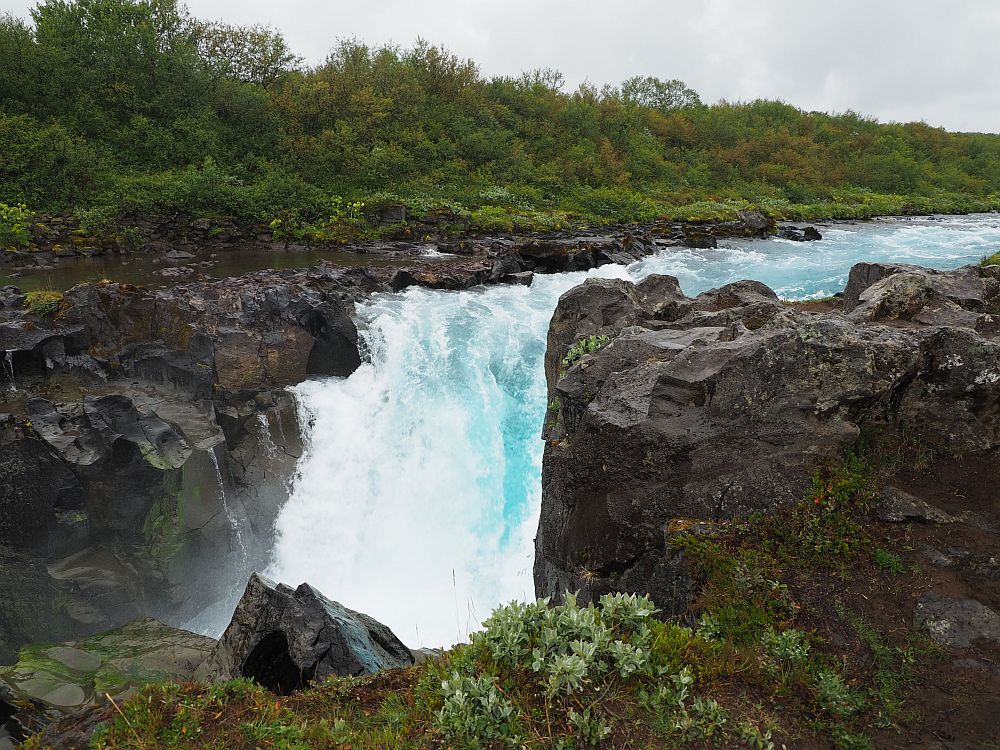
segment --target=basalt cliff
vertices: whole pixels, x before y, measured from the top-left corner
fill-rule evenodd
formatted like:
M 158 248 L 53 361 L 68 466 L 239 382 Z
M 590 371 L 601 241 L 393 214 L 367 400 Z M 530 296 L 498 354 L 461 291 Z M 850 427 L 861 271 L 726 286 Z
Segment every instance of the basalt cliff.
M 856 446 L 865 434 L 892 434 L 933 454 L 938 465 L 966 465 L 967 503 L 953 509 L 973 520 L 988 517 L 1000 523 L 1000 507 L 990 478 L 1000 477 L 1000 266 L 970 267 L 944 272 L 900 265 L 858 264 L 840 300 L 816 305 L 785 304 L 764 284 L 742 280 L 688 299 L 671 276 L 652 276 L 639 283 L 592 279 L 564 294 L 550 323 L 545 369 L 551 406 L 546 424 L 541 517 L 536 541 L 535 582 L 538 595 L 559 597 L 562 592 L 580 590 L 589 599 L 609 591 L 647 591 L 668 613 L 681 614 L 689 605 L 693 589 L 682 558 L 668 543 L 674 528 L 774 511 L 803 500 L 817 470 Z

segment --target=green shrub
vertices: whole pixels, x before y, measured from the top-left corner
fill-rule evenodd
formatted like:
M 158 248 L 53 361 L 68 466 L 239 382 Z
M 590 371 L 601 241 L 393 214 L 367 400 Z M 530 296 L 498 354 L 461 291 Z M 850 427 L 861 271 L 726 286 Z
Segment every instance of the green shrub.
M 544 700 L 546 716 L 561 715 L 583 744 L 597 744 L 610 730 L 594 698 L 609 690 L 616 682 L 657 674 L 651 658 L 652 618 L 657 611 L 648 598 L 621 594 L 601 596 L 599 607 L 579 607 L 575 596 L 567 593 L 564 603 L 549 608 L 547 599 L 528 604 L 514 602 L 498 609 L 483 623 L 484 631 L 472 635 L 472 651 L 479 658 L 462 660 L 441 685 L 442 708 L 436 713 L 436 726 L 448 737 L 472 747 L 494 742 L 517 747 L 526 740 L 519 728 L 525 719 L 506 696 L 512 687 L 502 691 L 498 683 L 514 680 Z
M 34 291 L 28 292 L 25 296 L 25 306 L 30 313 L 41 316 L 51 317 L 57 314 L 63 302 L 63 296 L 62 292 L 54 291 Z
M 30 225 L 34 214 L 22 203 L 10 205 L 5 203 L 0 203 L 0 249 L 19 249 L 27 246 L 31 239 Z
M 981 262 L 982 266 L 996 265 L 1000 265 L 1000 251 L 991 255 L 983 258 Z

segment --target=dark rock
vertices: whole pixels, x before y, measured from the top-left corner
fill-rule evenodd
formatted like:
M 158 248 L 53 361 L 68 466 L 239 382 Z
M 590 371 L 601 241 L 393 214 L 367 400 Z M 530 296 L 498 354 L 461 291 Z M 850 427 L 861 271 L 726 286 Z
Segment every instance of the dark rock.
M 330 675 L 354 676 L 413 665 L 414 657 L 388 628 L 367 615 L 350 610 L 328 599 L 307 584 L 302 584 L 295 590 L 253 574 L 229 625 L 212 654 L 197 672 L 197 678 L 222 681 L 247 676 L 279 694 L 286 694 Z
M 957 520 L 943 511 L 908 493 L 893 487 L 886 487 L 881 491 L 882 499 L 877 510 L 877 517 L 882 521 L 895 523 L 916 521 L 921 522 L 944 523 L 951 523 Z
M 970 267 L 946 273 L 927 272 L 920 277 L 943 304 L 908 314 L 907 326 L 874 325 L 867 311 L 881 298 L 879 286 L 914 274 L 894 274 L 860 293 L 861 303 L 852 314 L 805 312 L 781 302 L 767 286 L 751 281 L 733 283 L 688 300 L 669 276 L 635 285 L 625 281 L 590 280 L 563 295 L 550 324 L 545 366 L 550 400 L 559 410 L 547 421 L 541 516 L 536 541 L 535 579 L 537 595 L 558 597 L 564 590 L 631 590 L 652 593 L 663 610 L 676 611 L 683 606 L 683 563 L 669 554 L 663 532 L 673 519 L 726 519 L 797 503 L 808 490 L 809 478 L 826 457 L 839 454 L 856 444 L 863 425 L 899 429 L 926 446 L 946 446 L 951 455 L 984 455 L 1000 448 L 1000 343 L 967 326 L 951 325 L 958 311 L 972 315 L 996 302 L 995 278 Z M 607 345 L 561 372 L 561 360 L 573 342 L 590 335 L 609 336 Z M 946 520 L 936 508 L 898 499 L 886 509 L 887 517 Z
M 521 272 L 502 277 L 501 281 L 508 284 L 529 286 L 532 284 L 534 277 L 534 273 L 530 270 Z
M 955 648 L 967 648 L 978 640 L 1000 642 L 1000 614 L 973 599 L 958 599 L 944 596 L 931 591 L 924 594 L 917 603 L 914 614 L 914 626 L 924 627 L 932 639 L 945 646 Z
M 379 222 L 384 224 L 405 222 L 407 214 L 405 205 L 400 204 L 398 205 L 384 205 L 379 208 L 378 216 Z
M 490 281 L 497 282 L 504 278 L 521 272 L 525 270 L 525 263 L 516 252 L 509 250 L 505 250 L 493 261 L 489 276 Z
M 718 247 L 718 240 L 715 235 L 707 231 L 703 231 L 692 229 L 685 229 L 683 240 L 683 244 L 688 247 L 699 249 L 710 249 Z
M 757 211 L 740 211 L 738 217 L 746 229 L 746 234 L 762 238 L 766 237 L 774 225 L 773 221 Z
M 811 226 L 800 229 L 800 228 L 792 226 L 785 226 L 778 229 L 776 236 L 782 239 L 790 240 L 798 242 L 814 241 L 821 240 L 822 236 L 816 228 Z
M 81 484 L 52 447 L 47 444 L 28 420 L 19 420 L 6 415 L 0 422 L 0 545 L 45 550 L 56 528 L 58 511 L 81 507 L 84 495 Z

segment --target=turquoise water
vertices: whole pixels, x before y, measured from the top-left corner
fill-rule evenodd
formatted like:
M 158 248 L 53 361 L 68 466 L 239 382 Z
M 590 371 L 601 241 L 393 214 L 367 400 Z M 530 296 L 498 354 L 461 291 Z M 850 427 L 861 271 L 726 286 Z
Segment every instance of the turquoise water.
M 790 300 L 823 297 L 843 289 L 850 266 L 862 260 L 906 261 L 944 269 L 970 263 L 1000 248 L 1000 215 L 888 221 L 823 228 L 824 240 L 805 244 L 779 240 L 732 242 L 713 250 L 669 249 L 631 266 L 606 266 L 592 272 L 538 276 L 530 287 L 495 287 L 456 293 L 413 289 L 403 294 L 379 297 L 359 311 L 370 361 L 349 378 L 307 381 L 296 388 L 306 445 L 288 500 L 277 521 L 277 539 L 269 575 L 294 585 L 306 580 L 329 596 L 384 621 L 410 646 L 449 644 L 464 639 L 499 602 L 532 597 L 532 544 L 540 501 L 542 442 L 538 436 L 547 405 L 542 365 L 548 321 L 560 295 L 589 276 L 639 279 L 651 273 L 676 274 L 688 295 L 741 278 L 757 278 Z

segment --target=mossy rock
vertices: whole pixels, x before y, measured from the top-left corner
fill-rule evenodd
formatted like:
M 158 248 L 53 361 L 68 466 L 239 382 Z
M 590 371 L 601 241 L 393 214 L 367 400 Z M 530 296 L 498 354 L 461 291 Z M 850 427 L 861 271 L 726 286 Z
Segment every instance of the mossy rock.
M 142 618 L 117 629 L 79 641 L 60 644 L 36 644 L 20 649 L 17 663 L 9 667 L 0 667 L 0 679 L 19 697 L 41 701 L 61 710 L 76 709 L 105 694 L 115 697 L 128 695 L 142 685 L 157 681 L 189 679 L 198 665 L 208 656 L 215 644 L 213 639 L 169 626 L 150 618 Z

